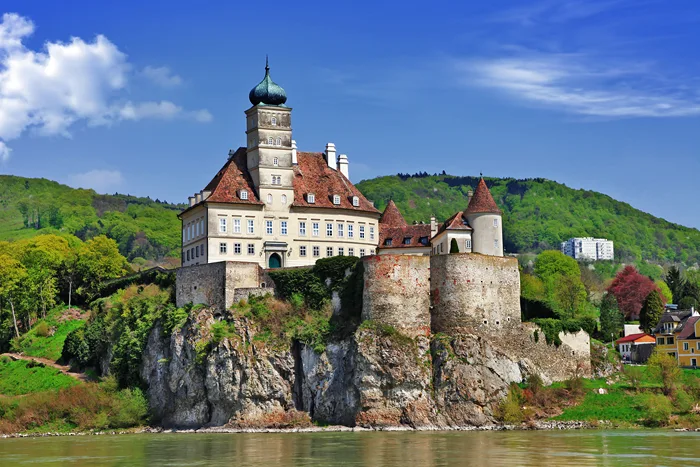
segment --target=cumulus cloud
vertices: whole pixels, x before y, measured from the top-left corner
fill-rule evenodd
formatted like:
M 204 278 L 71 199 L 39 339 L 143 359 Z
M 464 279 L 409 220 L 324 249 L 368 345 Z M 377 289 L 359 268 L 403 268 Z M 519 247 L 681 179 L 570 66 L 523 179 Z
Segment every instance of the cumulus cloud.
M 110 192 L 119 187 L 123 184 L 124 179 L 120 171 L 116 170 L 96 170 L 75 174 L 69 176 L 69 184 L 74 187 L 79 188 L 86 188 L 93 189 L 100 193 Z
M 700 95 L 692 89 L 667 76 L 657 76 L 645 64 L 622 64 L 617 60 L 614 65 L 608 65 L 599 57 L 594 60 L 584 55 L 529 53 L 525 52 L 513 57 L 476 60 L 464 60 L 455 62 L 463 83 L 496 89 L 523 101 L 572 113 L 590 116 L 614 118 L 647 117 L 679 117 L 700 115 Z
M 201 122 L 211 121 L 211 115 L 205 110 L 186 110 L 169 101 L 124 103 L 121 94 L 129 80 L 132 70 L 125 54 L 105 36 L 99 35 L 91 42 L 74 36 L 67 42 L 47 42 L 43 51 L 29 50 L 22 41 L 34 32 L 34 24 L 29 19 L 13 13 L 3 14 L 0 24 L 0 160 L 8 158 L 9 152 L 6 143 L 21 136 L 26 130 L 32 130 L 41 135 L 57 135 L 70 136 L 70 128 L 77 123 L 84 123 L 91 126 L 111 124 L 122 120 L 161 119 L 186 118 Z M 172 83 L 180 78 L 169 73 L 155 72 Z
M 181 77 L 174 73 L 167 67 L 156 67 L 148 66 L 143 69 L 142 74 L 147 78 L 156 84 L 165 87 L 175 87 L 181 85 L 183 81 Z
M 11 150 L 4 142 L 0 141 L 0 162 L 4 162 L 8 160 L 10 156 Z

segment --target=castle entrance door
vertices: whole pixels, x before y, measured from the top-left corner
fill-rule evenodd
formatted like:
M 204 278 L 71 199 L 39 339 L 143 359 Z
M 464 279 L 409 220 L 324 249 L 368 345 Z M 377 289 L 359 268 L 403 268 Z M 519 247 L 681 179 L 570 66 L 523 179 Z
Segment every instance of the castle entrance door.
M 276 268 L 280 268 L 281 266 L 281 258 L 278 253 L 274 253 L 270 255 L 269 259 L 269 263 L 268 267 L 271 269 Z

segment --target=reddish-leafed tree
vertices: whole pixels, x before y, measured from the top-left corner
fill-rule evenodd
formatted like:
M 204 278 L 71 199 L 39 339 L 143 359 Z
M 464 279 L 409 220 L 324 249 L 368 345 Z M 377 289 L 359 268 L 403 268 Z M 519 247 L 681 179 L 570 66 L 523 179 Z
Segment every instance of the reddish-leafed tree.
M 652 290 L 659 290 L 657 286 L 652 279 L 639 273 L 634 266 L 626 266 L 623 270 L 619 272 L 607 290 L 611 294 L 616 298 L 619 310 L 622 312 L 627 320 L 637 320 L 645 300 Z

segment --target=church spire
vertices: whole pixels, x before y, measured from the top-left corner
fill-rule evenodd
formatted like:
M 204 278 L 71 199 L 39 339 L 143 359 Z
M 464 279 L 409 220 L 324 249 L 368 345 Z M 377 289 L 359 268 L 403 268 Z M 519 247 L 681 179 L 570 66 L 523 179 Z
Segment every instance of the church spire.
M 267 54 L 266 56 L 265 76 L 262 81 L 251 90 L 249 94 L 249 99 L 253 106 L 261 104 L 266 105 L 283 106 L 287 99 L 286 93 L 283 88 L 272 81 L 270 74 L 269 60 Z

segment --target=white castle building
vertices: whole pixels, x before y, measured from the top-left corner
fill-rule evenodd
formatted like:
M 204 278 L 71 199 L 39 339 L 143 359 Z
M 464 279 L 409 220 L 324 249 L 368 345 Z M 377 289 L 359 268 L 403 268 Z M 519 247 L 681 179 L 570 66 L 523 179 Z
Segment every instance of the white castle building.
M 285 105 L 287 98 L 284 90 L 272 81 L 267 63 L 264 79 L 249 92 L 252 107 L 245 111 L 247 146 L 229 152 L 227 161 L 205 188 L 189 198 L 189 207 L 179 215 L 182 222 L 182 267 L 224 261 L 254 262 L 265 268 L 313 265 L 319 258 L 340 255 L 361 256 L 384 253 L 429 255 L 449 253 L 451 239 L 457 239 L 459 251 L 503 256 L 501 214 L 482 177 L 465 211 L 457 213 L 439 228 L 434 219 L 428 224 L 407 225 L 392 200 L 382 215 L 349 180 L 349 163 L 346 154 L 337 154 L 334 143 L 328 143 L 324 152 L 299 152 L 292 136 L 291 109 Z
M 583 238 L 573 238 L 561 243 L 561 252 L 566 255 L 578 260 L 614 260 L 614 248 L 613 241 L 597 238 L 585 237 Z

